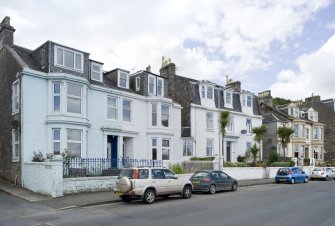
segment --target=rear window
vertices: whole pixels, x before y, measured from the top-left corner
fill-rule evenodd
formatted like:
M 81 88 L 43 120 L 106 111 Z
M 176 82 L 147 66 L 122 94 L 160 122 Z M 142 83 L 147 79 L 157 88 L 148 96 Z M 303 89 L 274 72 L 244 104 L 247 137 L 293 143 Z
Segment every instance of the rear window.
M 288 175 L 288 170 L 290 169 L 285 168 L 281 168 L 277 171 L 277 175 Z
M 208 177 L 209 173 L 207 172 L 197 172 L 191 177 L 196 178 Z
M 130 179 L 148 179 L 149 177 L 149 170 L 147 169 L 122 169 L 120 173 L 120 177 L 126 177 Z
M 133 179 L 135 170 L 133 169 L 122 169 L 120 173 L 120 177 L 126 177 L 130 179 Z

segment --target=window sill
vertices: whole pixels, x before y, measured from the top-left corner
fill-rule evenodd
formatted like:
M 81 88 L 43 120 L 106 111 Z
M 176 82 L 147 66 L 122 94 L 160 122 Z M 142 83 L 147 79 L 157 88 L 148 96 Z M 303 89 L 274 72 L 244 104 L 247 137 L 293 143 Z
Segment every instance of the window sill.
M 19 158 L 14 158 L 16 159 L 12 159 L 13 164 L 14 163 L 16 163 L 20 162 L 20 159 Z
M 12 115 L 16 115 L 20 113 L 19 109 L 18 111 L 16 111 L 12 112 Z

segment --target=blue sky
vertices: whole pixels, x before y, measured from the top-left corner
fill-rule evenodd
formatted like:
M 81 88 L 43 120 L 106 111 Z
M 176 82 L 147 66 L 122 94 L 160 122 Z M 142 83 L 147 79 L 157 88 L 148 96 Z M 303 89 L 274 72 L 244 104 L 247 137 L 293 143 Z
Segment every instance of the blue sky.
M 332 87 L 335 81 L 335 3 L 331 0 L 301 0 L 289 1 L 253 0 L 214 0 L 210 1 L 200 0 L 140 0 L 123 1 L 119 0 L 75 1 L 53 0 L 44 3 L 36 0 L 3 0 L 0 9 L 0 17 L 10 16 L 12 25 L 16 28 L 15 44 L 34 49 L 46 41 L 50 40 L 91 53 L 92 59 L 104 62 L 104 71 L 119 67 L 132 71 L 142 70 L 150 64 L 154 73 L 159 73 L 162 56 L 170 57 L 177 67 L 177 74 L 202 80 L 210 80 L 224 86 L 227 74 L 231 79 L 242 81 L 242 87 L 255 93 L 271 89 L 272 95 L 292 99 L 300 99 L 308 96 L 312 93 L 321 95 L 322 98 L 335 98 L 335 91 Z

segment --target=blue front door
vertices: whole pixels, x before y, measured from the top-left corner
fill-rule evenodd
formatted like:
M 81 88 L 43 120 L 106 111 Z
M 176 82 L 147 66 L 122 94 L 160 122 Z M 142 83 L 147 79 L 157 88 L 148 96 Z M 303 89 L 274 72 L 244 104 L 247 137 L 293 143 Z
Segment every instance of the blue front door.
M 118 137 L 116 136 L 108 135 L 107 139 L 109 144 L 110 144 L 110 147 L 111 151 L 110 149 L 111 154 L 110 152 L 111 160 L 111 167 L 113 168 L 117 168 L 118 159 L 117 161 L 118 155 Z

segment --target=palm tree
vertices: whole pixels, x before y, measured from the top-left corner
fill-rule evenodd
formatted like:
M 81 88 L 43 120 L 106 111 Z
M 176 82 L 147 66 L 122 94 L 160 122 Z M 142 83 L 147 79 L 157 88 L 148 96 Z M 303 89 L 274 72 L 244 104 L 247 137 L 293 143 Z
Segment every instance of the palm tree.
M 283 148 L 284 152 L 284 157 L 286 157 L 286 153 L 285 149 L 287 146 L 287 144 L 291 142 L 290 137 L 291 139 L 291 135 L 294 133 L 294 129 L 289 127 L 287 127 L 284 125 L 277 129 L 277 135 L 280 140 L 280 142 Z
M 252 154 L 254 162 L 254 166 L 256 166 L 256 164 L 257 156 L 260 150 L 255 143 L 254 143 L 252 147 L 250 149 L 250 153 Z
M 258 143 L 259 149 L 260 152 L 261 148 L 261 143 L 267 131 L 267 127 L 264 125 L 260 125 L 262 126 L 252 128 L 252 133 L 256 134 L 255 135 L 254 140 Z M 262 155 L 261 151 L 260 154 L 261 155 Z M 262 156 L 259 157 L 262 158 Z
M 221 111 L 220 114 L 219 121 L 220 127 L 220 131 L 222 135 L 222 155 L 223 157 L 224 143 L 224 137 L 226 132 L 226 128 L 228 125 L 230 121 L 230 112 L 226 111 Z M 219 150 L 219 167 L 221 170 L 221 154 Z

